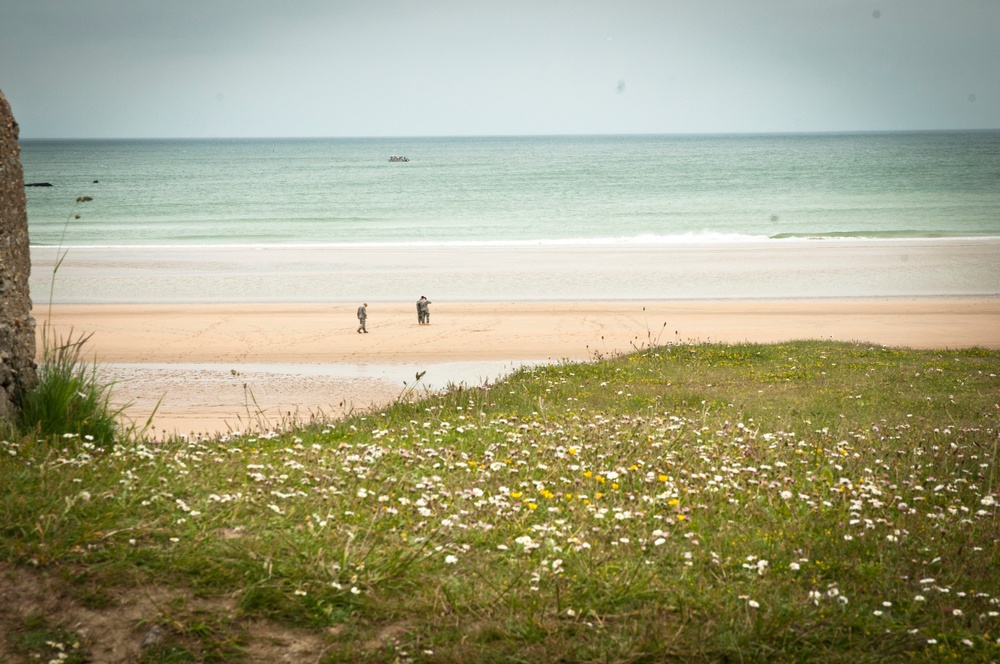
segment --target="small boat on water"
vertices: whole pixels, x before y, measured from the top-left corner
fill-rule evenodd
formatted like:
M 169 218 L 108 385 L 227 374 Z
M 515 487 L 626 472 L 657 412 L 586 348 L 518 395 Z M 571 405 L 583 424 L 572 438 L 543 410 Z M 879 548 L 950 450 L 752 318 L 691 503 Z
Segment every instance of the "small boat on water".
M 408 157 L 400 155 L 392 155 L 388 161 L 391 162 L 407 162 L 409 161 Z

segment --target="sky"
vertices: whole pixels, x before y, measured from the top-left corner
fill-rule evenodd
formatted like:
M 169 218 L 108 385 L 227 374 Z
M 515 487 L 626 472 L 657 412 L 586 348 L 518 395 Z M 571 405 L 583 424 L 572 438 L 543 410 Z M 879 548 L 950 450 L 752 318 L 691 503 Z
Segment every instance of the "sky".
M 21 127 L 21 138 L 328 137 L 742 133 L 1000 129 L 1000 0 L 397 0 L 0 0 L 0 85 Z

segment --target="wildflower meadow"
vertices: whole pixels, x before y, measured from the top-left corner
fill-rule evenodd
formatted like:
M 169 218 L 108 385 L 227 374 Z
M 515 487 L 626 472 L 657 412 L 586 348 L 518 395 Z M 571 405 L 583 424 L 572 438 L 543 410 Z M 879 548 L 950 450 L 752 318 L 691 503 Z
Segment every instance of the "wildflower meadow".
M 281 432 L 234 433 L 220 438 L 131 439 L 103 445 L 70 431 L 55 439 L 6 439 L 0 445 L 0 562 L 70 579 L 70 591 L 99 607 L 112 588 L 181 587 L 197 598 L 231 597 L 234 607 L 217 616 L 163 610 L 164 641 L 144 652 L 144 661 L 241 661 L 249 620 L 265 620 L 318 634 L 324 645 L 319 661 L 402 662 L 987 662 L 1000 660 L 1000 477 L 996 476 L 1000 438 L 1000 352 L 977 349 L 924 351 L 812 341 L 770 345 L 681 344 L 652 347 L 624 356 L 523 368 L 504 380 L 478 387 L 457 386 L 340 420 Z

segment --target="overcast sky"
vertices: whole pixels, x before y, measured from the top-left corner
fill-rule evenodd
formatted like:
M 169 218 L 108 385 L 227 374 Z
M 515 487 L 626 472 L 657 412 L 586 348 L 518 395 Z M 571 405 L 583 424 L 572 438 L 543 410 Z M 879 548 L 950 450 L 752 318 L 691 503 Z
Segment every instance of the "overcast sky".
M 0 0 L 0 88 L 11 103 L 23 138 L 114 137 L 419 136 L 847 131 L 1000 128 L 1000 0 L 199 0 Z

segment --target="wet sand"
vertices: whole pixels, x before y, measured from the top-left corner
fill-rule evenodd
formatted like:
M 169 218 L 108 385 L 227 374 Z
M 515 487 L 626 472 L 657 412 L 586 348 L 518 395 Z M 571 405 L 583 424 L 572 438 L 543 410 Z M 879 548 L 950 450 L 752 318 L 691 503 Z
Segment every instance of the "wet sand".
M 100 303 L 185 302 L 339 302 L 343 303 L 413 301 L 423 294 L 433 300 L 488 302 L 538 302 L 807 299 L 1000 297 L 1000 238 L 923 238 L 892 240 L 806 240 L 661 244 L 651 243 L 554 245 L 526 244 L 476 246 L 323 246 L 69 247 L 63 252 L 53 247 L 32 247 L 31 289 L 37 303 L 46 302 L 51 289 L 54 302 Z

